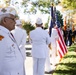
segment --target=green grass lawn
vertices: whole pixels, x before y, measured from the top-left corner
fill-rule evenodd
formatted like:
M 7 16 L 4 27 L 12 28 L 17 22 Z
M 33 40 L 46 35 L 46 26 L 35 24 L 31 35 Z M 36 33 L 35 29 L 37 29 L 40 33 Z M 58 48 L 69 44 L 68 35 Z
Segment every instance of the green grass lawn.
M 53 75 L 76 75 L 76 44 L 72 45 L 68 50 L 68 53 L 63 57 L 61 61 L 57 66 L 55 72 L 54 71 Z

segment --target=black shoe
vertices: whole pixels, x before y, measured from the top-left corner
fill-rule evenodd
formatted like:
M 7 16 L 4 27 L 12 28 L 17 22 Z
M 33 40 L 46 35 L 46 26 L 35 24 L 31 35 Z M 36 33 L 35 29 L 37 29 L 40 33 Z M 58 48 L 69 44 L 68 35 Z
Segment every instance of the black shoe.
M 46 71 L 45 70 L 45 74 L 53 74 L 54 70 L 52 70 L 48 72 Z

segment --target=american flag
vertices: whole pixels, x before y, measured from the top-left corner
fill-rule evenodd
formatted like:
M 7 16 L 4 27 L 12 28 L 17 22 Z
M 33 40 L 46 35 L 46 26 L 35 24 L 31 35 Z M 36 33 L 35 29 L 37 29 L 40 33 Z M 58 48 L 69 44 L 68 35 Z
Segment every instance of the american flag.
M 57 41 L 57 46 L 58 54 L 60 58 L 61 59 L 68 51 L 65 43 L 64 40 L 61 28 L 60 27 L 60 22 L 58 20 L 58 15 L 56 13 L 56 25 L 59 27 L 56 28 L 59 36 L 59 39 Z
M 59 28 L 57 28 L 58 36 L 59 34 L 59 39 L 57 41 L 57 46 L 58 54 L 60 58 L 61 59 L 68 51 L 66 46 L 64 40 L 62 33 L 62 30 Z
M 60 26 L 60 22 L 58 20 L 58 15 L 56 13 L 56 7 L 55 10 L 53 8 L 55 7 L 51 6 L 51 16 L 52 20 L 51 18 L 50 29 L 50 37 L 51 35 L 51 31 L 53 27 L 53 26 L 56 22 L 57 27 L 57 29 L 56 27 L 59 37 L 59 39 L 57 41 L 57 52 L 60 60 L 68 51 L 66 45 L 64 41 L 64 40 Z M 55 19 L 54 20 L 54 18 L 55 18 Z

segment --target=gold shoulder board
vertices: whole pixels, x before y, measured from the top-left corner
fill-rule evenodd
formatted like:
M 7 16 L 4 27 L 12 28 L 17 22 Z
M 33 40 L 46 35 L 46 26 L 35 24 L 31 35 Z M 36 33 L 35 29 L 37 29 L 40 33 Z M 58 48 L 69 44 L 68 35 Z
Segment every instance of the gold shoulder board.
M 0 41 L 5 37 L 1 35 L 0 35 Z

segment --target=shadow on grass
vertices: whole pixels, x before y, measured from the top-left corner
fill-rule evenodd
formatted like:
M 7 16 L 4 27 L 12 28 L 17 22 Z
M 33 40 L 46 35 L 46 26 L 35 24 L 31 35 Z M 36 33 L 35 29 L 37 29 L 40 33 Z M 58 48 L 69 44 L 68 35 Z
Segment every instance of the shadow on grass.
M 76 70 L 69 70 L 71 71 L 67 70 L 56 70 L 56 72 L 55 70 L 53 74 L 54 75 L 54 74 L 57 75 L 76 75 Z M 55 73 L 56 73 L 57 74 L 55 74 Z
M 63 58 L 76 58 L 76 55 L 68 55 Z
M 62 65 L 67 66 L 72 68 L 69 69 L 75 69 L 76 71 L 76 63 L 61 63 L 58 65 Z
M 54 75 L 76 75 L 76 65 L 75 67 L 76 63 L 60 63 L 57 67 L 53 74 Z M 65 66 L 65 67 L 64 68 L 64 66 Z
M 61 62 L 60 62 L 56 68 L 56 69 L 53 74 L 54 75 L 76 75 L 76 45 L 72 45 L 74 46 L 69 47 L 68 52 L 64 57 Z
M 76 50 L 76 46 L 73 46 L 71 47 L 67 50 L 72 51 Z

